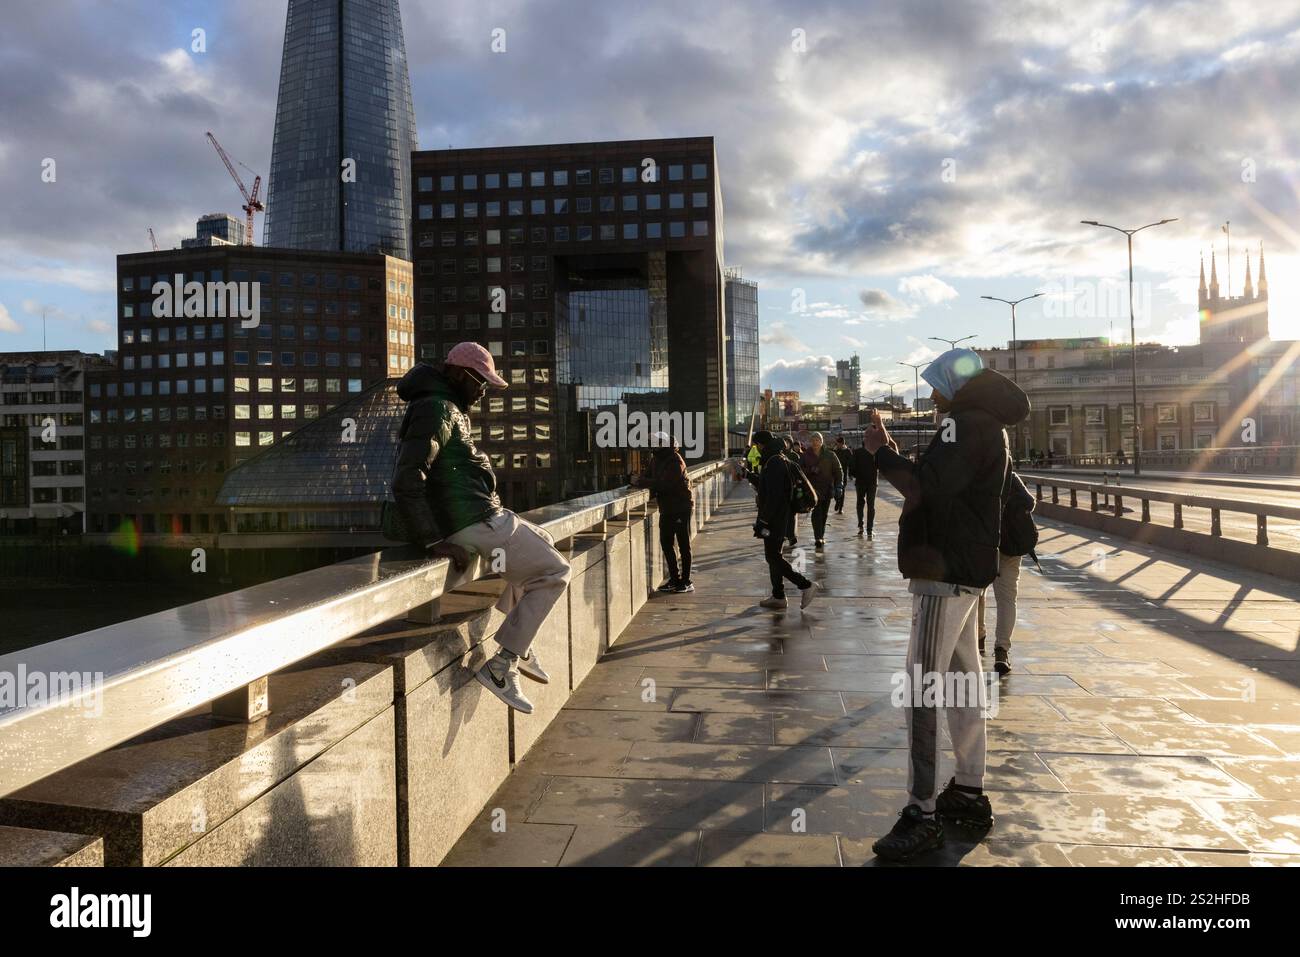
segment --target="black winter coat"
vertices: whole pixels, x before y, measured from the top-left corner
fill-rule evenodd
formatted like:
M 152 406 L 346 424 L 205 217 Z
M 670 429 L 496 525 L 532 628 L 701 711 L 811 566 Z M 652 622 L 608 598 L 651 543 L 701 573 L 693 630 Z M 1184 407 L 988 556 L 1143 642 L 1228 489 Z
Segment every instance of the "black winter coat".
M 989 586 L 998 573 L 1001 515 L 1011 462 L 1005 427 L 1021 423 L 1029 413 L 1029 400 L 1022 390 L 1009 379 L 987 368 L 970 380 L 954 397 L 948 417 L 953 420 L 951 427 L 941 426 L 919 463 L 914 465 L 888 447 L 877 450 L 876 461 L 882 475 L 905 496 L 899 526 L 898 565 L 903 577 L 933 580 L 978 588 Z
M 790 467 L 779 444 L 772 444 L 763 450 L 762 467 L 758 477 L 758 520 L 768 526 L 774 536 L 783 538 L 791 513 L 791 488 Z
M 398 396 L 409 403 L 399 433 L 400 447 L 392 484 L 394 499 L 417 542 L 426 545 L 459 531 L 501 507 L 489 458 L 473 444 L 469 418 L 461 408 L 440 363 L 419 363 L 404 375 L 397 387 Z
M 856 448 L 852 454 L 852 460 L 849 472 L 859 488 L 875 487 L 877 483 L 878 469 L 874 456 L 864 448 Z
M 685 462 L 677 450 L 669 448 L 654 449 L 644 484 L 653 494 L 663 515 L 678 515 L 690 512 L 694 504 Z

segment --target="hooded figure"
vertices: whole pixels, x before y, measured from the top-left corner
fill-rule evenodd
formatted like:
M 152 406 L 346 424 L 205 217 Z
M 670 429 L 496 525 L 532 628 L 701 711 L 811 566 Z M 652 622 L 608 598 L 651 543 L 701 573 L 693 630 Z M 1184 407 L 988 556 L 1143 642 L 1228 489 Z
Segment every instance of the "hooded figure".
M 1012 464 L 1005 429 L 1026 419 L 1031 407 L 1023 390 L 997 371 L 985 369 L 978 355 L 971 350 L 955 349 L 940 356 L 921 375 L 933 387 L 936 406 L 943 419 L 920 463 L 914 465 L 890 449 L 880 448 L 875 457 L 881 474 L 904 495 L 898 546 L 898 565 L 902 576 L 983 589 L 997 577 L 1002 502 Z

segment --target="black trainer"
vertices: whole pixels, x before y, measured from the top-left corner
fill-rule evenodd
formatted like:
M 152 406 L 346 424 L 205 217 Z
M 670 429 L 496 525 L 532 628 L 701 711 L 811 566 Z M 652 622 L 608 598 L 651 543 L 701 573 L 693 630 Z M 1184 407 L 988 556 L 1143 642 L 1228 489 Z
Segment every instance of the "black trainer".
M 679 590 L 680 584 L 677 580 L 671 579 L 658 587 L 657 591 L 665 593 L 673 593 Z
M 944 839 L 943 827 L 937 815 L 925 815 L 918 804 L 908 804 L 899 815 L 899 820 L 889 834 L 877 840 L 872 847 L 874 853 L 883 860 L 891 862 L 902 862 L 923 852 L 942 846 Z
M 973 830 L 986 831 L 992 827 L 994 820 L 989 799 L 985 794 L 972 794 L 956 785 L 954 777 L 938 797 L 936 803 L 936 814 L 950 823 Z
M 1004 676 L 1008 674 L 1012 671 L 1009 654 L 1009 649 L 1005 649 L 995 648 L 995 669 L 999 676 Z

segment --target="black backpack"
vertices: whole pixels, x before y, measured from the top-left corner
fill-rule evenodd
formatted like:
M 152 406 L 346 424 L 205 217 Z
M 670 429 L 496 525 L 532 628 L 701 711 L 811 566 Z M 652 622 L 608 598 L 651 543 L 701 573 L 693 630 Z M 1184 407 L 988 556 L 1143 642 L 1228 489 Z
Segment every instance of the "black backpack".
M 800 464 L 788 458 L 783 458 L 786 464 L 790 480 L 790 502 L 791 510 L 796 514 L 806 514 L 810 512 L 816 507 L 818 499 L 815 489 Z
M 1038 531 L 1032 516 L 1033 502 L 1026 504 L 1022 498 L 1014 496 L 1008 502 L 1003 516 L 1001 550 L 1003 554 L 1015 557 L 1026 555 L 1034 551 L 1038 541 Z

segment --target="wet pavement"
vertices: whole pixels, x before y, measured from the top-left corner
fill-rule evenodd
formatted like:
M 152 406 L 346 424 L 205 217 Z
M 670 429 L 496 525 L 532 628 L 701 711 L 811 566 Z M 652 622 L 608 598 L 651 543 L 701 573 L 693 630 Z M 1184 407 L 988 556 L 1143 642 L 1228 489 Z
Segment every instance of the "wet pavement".
M 893 676 L 903 667 L 911 603 L 895 564 L 897 495 L 881 490 L 875 542 L 857 538 L 850 489 L 844 516 L 830 516 L 825 553 L 804 552 L 805 572 L 827 590 L 808 611 L 767 612 L 756 606 L 767 591 L 766 566 L 752 532 L 752 493 L 740 486 L 695 542 L 697 592 L 650 600 L 447 857 L 451 865 L 876 865 L 870 844 L 892 826 L 906 796 L 904 713 L 890 702 Z M 1041 522 L 1040 570 L 1025 561 L 1011 675 L 997 682 L 996 715 L 990 719 L 988 789 L 997 821 L 982 839 L 950 827 L 945 846 L 914 861 L 925 865 L 1300 865 L 1300 586 L 1064 525 Z M 995 608 L 989 593 L 989 654 Z

